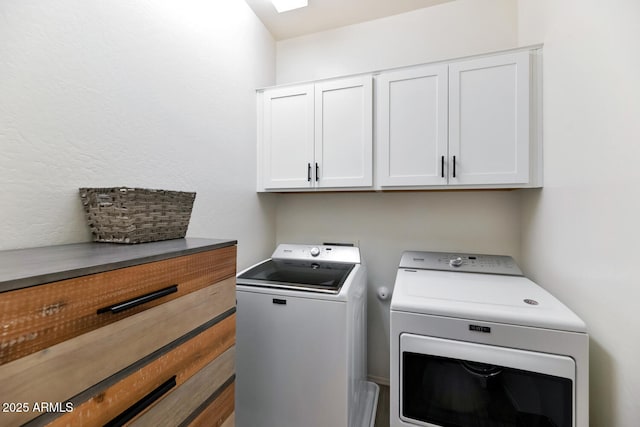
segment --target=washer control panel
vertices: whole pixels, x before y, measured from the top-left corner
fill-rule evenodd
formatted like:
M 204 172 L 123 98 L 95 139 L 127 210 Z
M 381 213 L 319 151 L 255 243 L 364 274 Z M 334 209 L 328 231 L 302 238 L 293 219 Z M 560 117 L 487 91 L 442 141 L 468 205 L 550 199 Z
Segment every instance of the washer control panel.
M 442 252 L 405 251 L 402 256 L 400 263 L 399 268 L 411 269 L 432 270 L 463 272 L 523 276 L 522 272 L 511 256 L 475 254 L 466 254 Z
M 341 263 L 360 263 L 360 253 L 359 248 L 351 246 L 323 245 L 285 244 L 280 244 L 273 253 L 271 257 L 273 259 L 306 260 L 310 260 Z

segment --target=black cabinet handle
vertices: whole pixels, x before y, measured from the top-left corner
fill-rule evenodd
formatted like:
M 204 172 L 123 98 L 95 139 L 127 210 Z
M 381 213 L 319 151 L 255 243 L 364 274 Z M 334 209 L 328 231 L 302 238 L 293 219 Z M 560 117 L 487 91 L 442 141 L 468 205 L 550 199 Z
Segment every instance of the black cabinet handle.
M 178 291 L 178 285 L 172 285 L 172 286 L 150 293 L 110 306 L 98 309 L 96 314 L 101 314 L 106 312 L 110 312 L 113 314 L 115 314 L 123 311 L 151 301 L 165 296 L 174 293 Z
M 315 164 L 315 178 L 316 182 L 319 181 L 319 166 L 317 162 Z
M 174 376 L 155 389 L 119 415 L 103 426 L 105 427 L 119 427 L 124 425 L 147 408 L 169 391 L 176 386 L 176 376 Z
M 453 176 L 455 179 L 456 175 L 456 157 L 454 154 L 453 159 Z
M 441 177 L 444 178 L 444 156 L 441 156 Z
M 311 165 L 312 164 L 308 163 L 308 182 L 311 182 Z
M 273 298 L 272 300 L 273 304 L 282 305 L 286 305 L 287 303 L 288 302 L 284 299 Z

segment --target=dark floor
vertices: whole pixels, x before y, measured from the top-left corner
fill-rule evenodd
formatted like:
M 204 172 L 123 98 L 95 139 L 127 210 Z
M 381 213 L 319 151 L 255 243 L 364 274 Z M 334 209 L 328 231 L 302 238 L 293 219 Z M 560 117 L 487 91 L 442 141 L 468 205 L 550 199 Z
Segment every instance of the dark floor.
M 380 388 L 378 402 L 375 425 L 375 427 L 389 427 L 390 395 L 389 386 L 379 385 Z

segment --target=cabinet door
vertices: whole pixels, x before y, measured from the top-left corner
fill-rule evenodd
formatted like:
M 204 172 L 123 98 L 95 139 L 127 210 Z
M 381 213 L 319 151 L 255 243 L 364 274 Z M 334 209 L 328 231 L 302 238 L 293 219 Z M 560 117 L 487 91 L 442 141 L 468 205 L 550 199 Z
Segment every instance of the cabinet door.
M 263 184 L 266 189 L 291 188 L 308 188 L 312 186 L 311 172 L 313 160 L 314 132 L 314 99 L 313 85 L 298 86 L 266 90 L 263 94 Z
M 380 186 L 442 185 L 446 184 L 447 134 L 448 97 L 447 88 L 447 65 L 437 65 L 380 74 L 376 79 L 377 91 L 377 121 L 378 173 Z
M 317 187 L 364 187 L 372 185 L 372 83 L 371 76 L 366 76 L 315 83 L 315 153 L 314 176 Z
M 450 184 L 462 185 L 473 184 L 516 184 L 527 183 L 529 179 L 529 127 L 530 61 L 528 52 L 515 53 L 454 63 L 449 65 L 449 126 Z

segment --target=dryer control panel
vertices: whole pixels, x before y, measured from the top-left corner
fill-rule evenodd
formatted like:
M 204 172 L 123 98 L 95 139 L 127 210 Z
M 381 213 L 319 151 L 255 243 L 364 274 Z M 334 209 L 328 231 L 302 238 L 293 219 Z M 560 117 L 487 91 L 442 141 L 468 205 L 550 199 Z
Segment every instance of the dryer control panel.
M 402 256 L 399 267 L 406 269 L 433 270 L 493 274 L 519 276 L 523 276 L 523 274 L 511 256 L 475 254 L 467 254 L 443 252 L 405 251 Z

